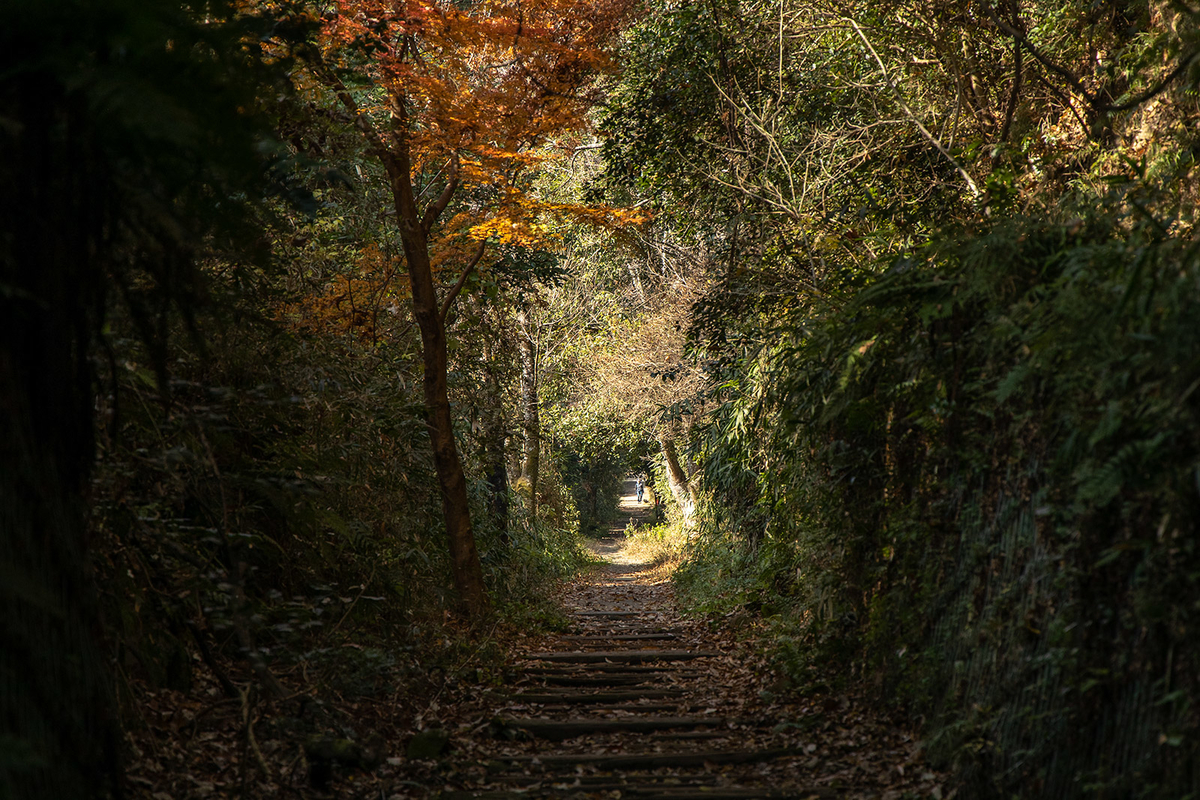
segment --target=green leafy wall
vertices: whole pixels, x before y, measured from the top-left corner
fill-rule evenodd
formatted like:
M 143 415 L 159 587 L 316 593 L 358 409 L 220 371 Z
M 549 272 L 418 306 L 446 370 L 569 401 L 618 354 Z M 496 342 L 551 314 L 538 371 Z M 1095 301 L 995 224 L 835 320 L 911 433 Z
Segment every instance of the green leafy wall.
M 1131 183 L 1112 192 L 1102 207 L 1056 218 L 1015 218 L 910 254 L 856 290 L 839 313 L 781 326 L 785 344 L 763 356 L 769 396 L 760 403 L 731 403 L 710 439 L 710 465 L 752 459 L 775 480 L 756 499 L 771 519 L 757 538 L 743 531 L 733 547 L 755 551 L 737 602 L 767 604 L 781 630 L 779 649 L 797 681 L 810 679 L 812 664 L 830 655 L 928 721 L 928 747 L 933 756 L 954 765 L 970 796 L 1183 796 L 1200 788 L 1197 709 L 1200 606 L 1200 559 L 1196 523 L 1200 500 L 1200 327 L 1200 245 L 1190 235 L 1171 235 L 1173 202 Z M 755 418 L 742 435 L 734 423 L 740 410 Z M 708 483 L 720 504 L 724 486 L 714 473 Z M 774 429 L 765 448 L 752 434 Z

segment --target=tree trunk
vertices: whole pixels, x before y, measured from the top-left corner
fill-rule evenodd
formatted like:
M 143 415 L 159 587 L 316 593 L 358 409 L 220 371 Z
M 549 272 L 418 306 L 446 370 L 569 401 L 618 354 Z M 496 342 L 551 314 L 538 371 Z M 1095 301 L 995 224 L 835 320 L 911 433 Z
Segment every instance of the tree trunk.
M 666 472 L 667 481 L 676 502 L 679 507 L 684 528 L 689 529 L 693 526 L 695 513 L 695 501 L 690 486 L 689 480 L 680 463 L 673 438 L 668 434 L 660 432 L 659 441 L 663 455 Z
M 527 311 L 523 309 L 518 316 L 519 329 L 519 345 L 521 364 L 521 386 L 524 434 L 522 477 L 528 482 L 530 489 L 530 517 L 536 520 L 538 508 L 537 495 L 540 460 L 540 425 L 536 367 L 536 350 Z
M 508 476 L 504 460 L 503 452 L 501 451 L 498 458 L 491 458 L 491 467 L 488 473 L 488 481 L 491 497 L 489 504 L 489 512 L 492 524 L 496 528 L 501 544 L 506 545 L 510 542 L 508 526 L 509 516 Z
M 103 308 L 102 281 L 109 267 L 105 264 L 108 188 L 95 151 L 84 136 L 92 129 L 71 112 L 81 107 L 63 98 L 56 85 L 35 72 L 20 76 L 0 112 L 13 120 L 4 164 L 0 164 L 0 305 L 0 743 L 0 796 L 109 798 L 121 795 L 120 734 L 106 661 L 98 642 L 99 624 L 95 582 L 89 563 L 85 527 L 86 499 L 94 454 L 93 417 L 93 377 L 88 354 Z
M 522 457 L 521 450 L 523 439 L 523 432 L 522 430 L 519 442 L 516 431 L 510 431 L 510 435 L 506 437 L 504 451 L 507 474 L 518 481 L 522 475 Z
M 483 463 L 490 491 L 489 510 L 490 522 L 497 532 L 501 543 L 507 545 L 509 541 L 508 526 L 509 508 L 507 456 L 505 447 L 506 433 L 502 411 L 503 407 L 500 384 L 492 370 L 485 370 L 486 406 L 482 409 L 483 445 Z M 485 348 L 485 361 L 492 361 L 491 348 Z
M 424 375 L 424 397 L 437 477 L 442 499 L 454 583 L 465 610 L 474 617 L 487 611 L 488 601 L 468 506 L 466 480 L 454 435 L 447 385 L 447 344 L 444 319 L 439 307 L 430 260 L 426 225 L 419 215 L 412 188 L 411 171 L 406 142 L 402 142 L 395 162 L 388 164 L 411 290 L 412 309 L 421 334 Z

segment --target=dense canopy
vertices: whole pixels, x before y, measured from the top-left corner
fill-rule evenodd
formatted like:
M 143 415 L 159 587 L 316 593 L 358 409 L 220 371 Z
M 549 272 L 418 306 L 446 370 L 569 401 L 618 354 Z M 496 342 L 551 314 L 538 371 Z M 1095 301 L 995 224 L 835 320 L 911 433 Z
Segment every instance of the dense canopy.
M 617 524 L 670 571 L 680 606 L 723 636 L 748 635 L 772 667 L 771 696 L 855 698 L 920 737 L 924 762 L 960 797 L 1182 797 L 1200 794 L 1200 188 L 1200 13 L 1181 2 L 752 0 L 334 0 L 63 0 L 5 4 L 0 35 L 0 654 L 0 797 L 369 796 L 433 796 L 456 778 L 399 756 L 463 695 L 502 680 L 513 641 L 564 625 L 556 588 L 589 567 L 587 543 Z M 646 481 L 645 513 L 617 509 L 626 479 Z

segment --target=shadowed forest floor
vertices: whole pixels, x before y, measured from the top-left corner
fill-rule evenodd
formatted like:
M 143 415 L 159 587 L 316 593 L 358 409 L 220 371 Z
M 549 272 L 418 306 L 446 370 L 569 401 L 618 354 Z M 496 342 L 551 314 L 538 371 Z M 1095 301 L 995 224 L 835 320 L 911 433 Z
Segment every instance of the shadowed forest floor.
M 925 769 L 914 733 L 877 714 L 853 693 L 794 696 L 774 677 L 764 656 L 747 643 L 753 622 L 747 614 L 705 622 L 682 616 L 665 567 L 639 560 L 624 538 L 628 524 L 648 520 L 653 503 L 636 503 L 631 479 L 610 532 L 589 544 L 605 563 L 561 588 L 557 599 L 564 619 L 551 634 L 498 629 L 473 647 L 501 647 L 502 669 L 467 680 L 449 674 L 425 677 L 427 690 L 398 678 L 397 692 L 361 699 L 336 694 L 316 700 L 306 688 L 309 676 L 281 674 L 284 685 L 296 685 L 291 696 L 271 702 L 248 695 L 224 701 L 215 687 L 188 696 L 162 690 L 145 705 L 144 726 L 131 732 L 130 795 L 163 800 L 187 797 L 402 798 L 641 798 L 708 798 L 942 798 L 941 776 Z
M 784 699 L 760 656 L 725 630 L 680 616 L 669 580 L 627 552 L 623 531 L 630 519 L 644 519 L 652 505 L 636 503 L 629 480 L 621 505 L 622 518 L 592 548 L 609 563 L 564 588 L 560 602 L 571 623 L 564 632 L 519 638 L 506 684 L 465 702 L 458 715 L 479 723 L 455 740 L 452 753 L 417 779 L 445 798 L 688 798 L 941 797 L 939 777 L 922 768 L 918 745 L 910 733 L 874 716 L 850 695 Z

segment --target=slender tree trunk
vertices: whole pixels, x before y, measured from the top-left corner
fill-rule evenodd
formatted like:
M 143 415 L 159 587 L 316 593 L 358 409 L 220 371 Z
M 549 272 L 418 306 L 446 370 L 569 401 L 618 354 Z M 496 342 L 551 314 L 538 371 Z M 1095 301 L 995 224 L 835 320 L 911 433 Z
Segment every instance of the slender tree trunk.
M 506 435 L 502 412 L 502 401 L 500 384 L 492 370 L 485 368 L 485 385 L 487 402 L 482 412 L 483 438 L 484 450 L 483 459 L 490 492 L 489 515 L 493 527 L 497 530 L 502 544 L 509 544 L 508 530 L 509 508 L 507 456 L 505 447 Z M 491 347 L 485 350 L 485 362 L 492 362 Z
M 441 494 L 454 582 L 461 601 L 468 613 L 474 616 L 486 612 L 488 601 L 468 506 L 466 480 L 454 435 L 447 385 L 447 344 L 444 319 L 439 306 L 431 267 L 426 226 L 419 215 L 412 189 L 410 164 L 406 147 L 402 144 L 396 159 L 389 167 L 398 220 L 410 283 L 412 308 L 421 334 L 424 375 L 424 397 L 438 483 Z
M 530 504 L 531 518 L 536 519 L 538 507 L 537 496 L 540 461 L 540 425 L 535 346 L 527 311 L 523 310 L 518 314 L 519 332 L 519 345 L 522 371 L 521 376 L 521 386 L 524 432 L 522 476 L 529 483 L 531 499 Z
M 522 465 L 521 442 L 519 441 L 515 431 L 512 431 L 510 436 L 506 437 L 504 450 L 505 454 L 505 462 L 508 475 L 518 480 L 522 477 Z M 523 431 L 521 435 L 523 442 Z
M 445 318 L 451 303 L 484 251 L 482 242 L 473 262 L 465 266 L 458 283 L 439 306 L 429 253 L 429 232 L 454 195 L 458 187 L 458 155 L 452 156 L 446 185 L 441 195 L 421 212 L 413 188 L 407 99 L 402 90 L 390 94 L 391 124 L 386 135 L 374 127 L 340 79 L 321 66 L 317 74 L 337 92 L 340 101 L 353 115 L 354 123 L 384 167 L 388 175 L 410 283 L 412 309 L 421 334 L 424 375 L 424 400 L 447 533 L 453 580 L 465 610 L 474 617 L 485 612 L 489 606 L 467 501 L 466 479 L 455 441 L 447 387 L 447 349 Z
M 492 523 L 498 532 L 501 544 L 506 545 L 510 542 L 508 526 L 509 517 L 508 475 L 502 450 L 497 458 L 490 458 L 491 464 L 488 474 L 488 482 L 491 495 L 489 506 L 489 512 Z
M 673 438 L 668 433 L 660 433 L 659 440 L 663 455 L 666 472 L 667 482 L 680 509 L 682 521 L 685 529 L 690 529 L 694 523 L 695 507 L 695 502 L 688 477 L 680 463 Z
M 635 263 L 630 259 L 626 259 L 626 267 L 641 303 L 645 305 L 647 301 L 646 295 Z M 665 255 L 664 257 L 664 266 L 665 264 Z

